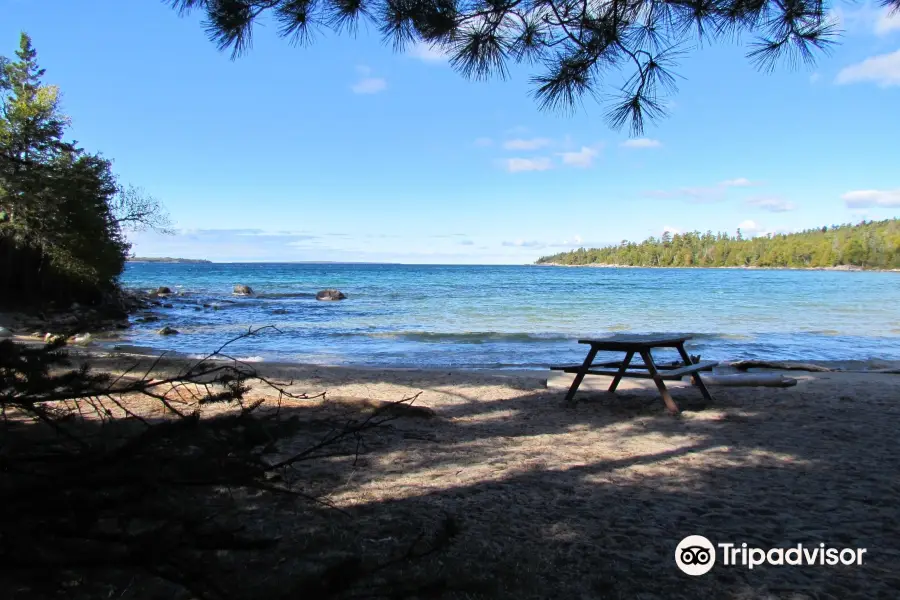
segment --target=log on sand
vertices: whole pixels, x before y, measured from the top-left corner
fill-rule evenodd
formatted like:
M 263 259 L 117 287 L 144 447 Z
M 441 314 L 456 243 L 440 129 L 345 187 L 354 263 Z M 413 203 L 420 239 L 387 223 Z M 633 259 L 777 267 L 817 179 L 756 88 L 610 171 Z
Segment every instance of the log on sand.
M 797 380 L 792 378 L 786 378 L 779 374 L 755 374 L 715 375 L 706 375 L 702 377 L 703 382 L 708 385 L 714 386 L 749 387 L 789 387 L 797 385 Z
M 731 363 L 728 365 L 741 371 L 745 371 L 750 368 L 764 368 L 782 370 L 794 370 L 816 372 L 831 372 L 835 369 L 813 364 L 789 362 L 774 362 L 755 360 L 745 360 Z

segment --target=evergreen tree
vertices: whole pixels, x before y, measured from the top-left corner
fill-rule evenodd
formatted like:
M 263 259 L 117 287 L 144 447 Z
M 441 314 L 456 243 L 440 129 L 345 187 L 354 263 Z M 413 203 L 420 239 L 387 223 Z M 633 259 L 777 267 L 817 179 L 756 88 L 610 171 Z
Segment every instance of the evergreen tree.
M 826 50 L 838 34 L 829 3 L 818 0 L 716 0 L 618 0 L 614 2 L 580 2 L 569 0 L 300 0 L 166 0 L 182 14 L 196 9 L 205 13 L 207 33 L 221 50 L 230 49 L 234 58 L 251 46 L 254 23 L 269 17 L 279 25 L 279 33 L 300 45 L 311 42 L 313 30 L 328 26 L 334 30 L 355 32 L 361 20 L 372 24 L 398 50 L 418 42 L 448 54 L 452 66 L 464 76 L 481 79 L 494 75 L 506 78 L 511 63 L 526 63 L 544 68 L 531 79 L 541 108 L 573 110 L 584 96 L 615 97 L 606 116 L 615 129 L 630 123 L 633 133 L 641 132 L 645 120 L 664 114 L 665 97 L 675 91 L 675 77 L 671 70 L 684 49 L 715 40 L 753 39 L 748 56 L 760 68 L 769 69 L 779 60 L 813 62 L 816 52 Z M 619 70 L 630 74 L 622 88 L 601 89 Z M 900 0 L 883 0 L 884 5 L 900 8 Z
M 22 33 L 16 61 L 0 60 L 0 224 L 0 259 L 5 266 L 0 282 L 6 293 L 0 300 L 7 305 L 13 301 L 30 304 L 34 299 L 93 300 L 114 289 L 128 251 L 128 246 L 110 208 L 110 202 L 119 191 L 109 161 L 80 149 L 63 139 L 70 120 L 61 112 L 59 89 L 42 83 L 44 71 L 37 63 L 37 54 L 28 36 Z
M 900 218 L 876 222 L 871 221 L 853 225 L 836 225 L 791 234 L 771 235 L 745 239 L 739 229 L 733 238 L 723 233 L 718 234 L 693 232 L 674 235 L 669 242 L 666 233 L 660 241 L 652 237 L 639 244 L 623 242 L 618 245 L 595 249 L 574 251 L 541 258 L 538 262 L 569 265 L 606 264 L 634 266 L 784 267 L 791 268 L 819 268 L 845 265 L 865 268 L 900 269 Z

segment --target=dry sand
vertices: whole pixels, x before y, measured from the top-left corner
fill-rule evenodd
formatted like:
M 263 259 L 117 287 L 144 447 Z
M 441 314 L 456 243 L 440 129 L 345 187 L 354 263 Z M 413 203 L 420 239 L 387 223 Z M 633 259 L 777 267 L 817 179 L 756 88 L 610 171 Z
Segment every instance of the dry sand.
M 285 414 L 357 414 L 378 402 L 398 400 L 421 392 L 415 403 L 432 411 L 399 419 L 364 438 L 360 459 L 337 458 L 305 466 L 310 489 L 352 514 L 352 527 L 335 527 L 311 518 L 297 518 L 289 506 L 269 507 L 257 518 L 303 549 L 317 539 L 335 546 L 324 557 L 361 550 L 371 556 L 391 557 L 449 514 L 460 531 L 449 549 L 420 563 L 409 577 L 439 575 L 477 591 L 451 593 L 458 598 L 768 598 L 791 599 L 900 598 L 900 376 L 891 374 L 833 373 L 789 373 L 800 382 L 792 388 L 710 388 L 716 401 L 709 407 L 692 411 L 701 394 L 692 386 L 674 386 L 673 396 L 685 411 L 679 419 L 668 416 L 652 384 L 625 380 L 616 396 L 586 389 L 575 408 L 562 406 L 563 387 L 546 388 L 547 372 L 510 372 L 371 369 L 264 364 L 254 364 L 262 375 L 291 382 L 291 392 L 326 393 L 324 399 L 284 402 Z M 820 545 L 868 549 L 862 566 L 714 567 L 709 574 L 691 578 L 675 568 L 674 551 L 680 539 L 696 533 L 712 540 L 765 548 Z M 307 447 L 316 437 L 300 435 L 278 448 L 283 455 Z M 130 358 L 94 358 L 97 368 L 121 366 Z M 310 566 L 296 563 L 297 573 Z

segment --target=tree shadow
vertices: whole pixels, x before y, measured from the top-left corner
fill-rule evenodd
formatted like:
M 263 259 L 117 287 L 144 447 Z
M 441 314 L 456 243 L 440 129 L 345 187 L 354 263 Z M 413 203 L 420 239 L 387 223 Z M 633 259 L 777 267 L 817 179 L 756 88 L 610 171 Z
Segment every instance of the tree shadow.
M 715 390 L 716 405 L 701 411 L 686 410 L 684 419 L 669 418 L 654 391 L 588 394 L 572 409 L 561 406 L 563 392 L 516 383 L 506 397 L 484 401 L 477 388 L 447 391 L 448 385 L 432 387 L 453 400 L 433 407 L 434 417 L 402 416 L 353 438 L 319 458 L 279 470 L 274 481 L 288 485 L 301 496 L 238 488 L 189 498 L 211 512 L 220 511 L 251 535 L 279 538 L 278 546 L 225 553 L 214 574 L 234 597 L 663 598 L 894 598 L 900 586 L 897 570 L 898 524 L 894 501 L 897 491 L 895 432 L 900 408 L 880 394 L 839 397 L 824 385 L 777 390 Z M 691 578 L 675 568 L 674 549 L 683 537 L 703 534 L 715 543 L 746 544 L 763 548 L 826 545 L 869 549 L 862 566 L 716 566 L 706 575 Z M 318 442 L 335 423 L 365 420 L 377 408 L 327 399 L 261 406 L 262 411 L 294 424 L 291 435 L 273 443 L 272 462 Z M 109 593 L 121 598 L 180 597 L 173 588 L 130 584 L 128 577 L 111 578 Z M 449 527 L 454 535 L 435 553 L 414 552 Z M 368 373 L 352 383 L 395 383 L 395 374 Z M 672 391 L 679 404 L 698 394 L 691 388 Z M 884 388 L 897 392 L 898 385 L 885 378 Z

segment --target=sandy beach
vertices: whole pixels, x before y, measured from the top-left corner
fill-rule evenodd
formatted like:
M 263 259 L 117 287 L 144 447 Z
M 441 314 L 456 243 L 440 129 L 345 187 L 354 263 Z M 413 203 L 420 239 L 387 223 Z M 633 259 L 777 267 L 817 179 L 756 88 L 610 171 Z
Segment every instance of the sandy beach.
M 359 451 L 304 464 L 296 476 L 307 481 L 307 493 L 319 495 L 349 516 L 352 527 L 338 526 L 321 512 L 298 517 L 296 501 L 248 502 L 247 521 L 282 538 L 277 563 L 290 577 L 309 572 L 310 564 L 299 558 L 304 548 L 328 540 L 322 560 L 360 551 L 376 560 L 402 552 L 423 532 L 433 531 L 442 519 L 452 518 L 458 534 L 447 548 L 410 566 L 409 578 L 439 576 L 452 584 L 446 598 L 620 598 L 799 599 L 895 598 L 900 585 L 900 524 L 896 504 L 899 493 L 897 431 L 900 424 L 900 374 L 790 372 L 799 384 L 788 388 L 712 388 L 714 405 L 695 410 L 700 393 L 688 384 L 673 386 L 673 395 L 684 411 L 679 419 L 667 415 L 651 382 L 626 380 L 615 397 L 602 391 L 604 377 L 585 387 L 577 407 L 563 407 L 564 381 L 546 381 L 549 373 L 357 368 L 258 363 L 258 374 L 282 382 L 291 393 L 325 394 L 313 400 L 286 400 L 257 387 L 249 395 L 266 401 L 262 408 L 310 424 L 326 415 L 358 419 L 382 403 L 417 396 L 412 409 L 385 426 L 364 434 Z M 696 533 L 714 542 L 765 548 L 805 546 L 868 549 L 861 566 L 719 566 L 700 578 L 686 576 L 675 567 L 674 552 L 679 540 Z M 279 446 L 277 456 L 286 456 L 319 440 L 322 431 L 310 426 Z M 96 368 L 118 370 L 149 358 L 110 355 L 91 358 Z M 270 559 L 246 560 L 234 568 L 251 578 L 271 567 Z M 183 358 L 160 362 L 159 377 L 185 367 Z M 159 405 L 146 405 L 134 409 L 160 417 Z

